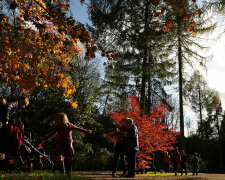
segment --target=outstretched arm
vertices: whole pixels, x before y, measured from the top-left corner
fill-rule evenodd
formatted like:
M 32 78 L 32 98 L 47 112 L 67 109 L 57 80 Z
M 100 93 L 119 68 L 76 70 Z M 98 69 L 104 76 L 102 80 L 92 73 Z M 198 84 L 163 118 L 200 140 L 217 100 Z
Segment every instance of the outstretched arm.
M 72 124 L 70 124 L 70 128 L 71 130 L 85 133 L 91 133 L 92 131 L 91 130 L 87 130 L 83 128 L 78 127 Z
M 57 130 L 56 125 L 53 130 L 44 138 L 42 139 L 40 144 L 42 144 L 46 141 L 47 141 L 52 138 L 57 134 Z

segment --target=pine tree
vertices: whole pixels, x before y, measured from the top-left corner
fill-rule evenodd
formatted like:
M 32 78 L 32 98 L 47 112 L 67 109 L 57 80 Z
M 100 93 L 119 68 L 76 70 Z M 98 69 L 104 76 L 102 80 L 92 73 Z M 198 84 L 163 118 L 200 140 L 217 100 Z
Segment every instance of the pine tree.
M 113 84 L 118 88 L 121 87 L 120 93 L 127 94 L 134 91 L 140 98 L 141 104 L 141 108 L 147 112 L 153 107 L 153 103 L 167 102 L 169 98 L 164 88 L 164 84 L 169 83 L 169 79 L 165 79 L 174 75 L 171 69 L 174 65 L 174 63 L 168 59 L 168 48 L 165 44 L 164 38 L 166 35 L 164 28 L 165 23 L 162 18 L 159 18 L 155 11 L 155 6 L 152 1 L 148 0 L 144 1 L 104 1 L 98 2 L 102 6 L 89 12 L 90 18 L 93 24 L 94 28 L 91 28 L 93 33 L 106 44 L 116 50 L 121 52 L 122 58 L 120 62 L 116 63 L 114 69 L 112 69 L 107 78 Z M 164 9 L 166 8 L 166 4 L 161 3 L 159 7 L 161 13 L 163 14 Z M 93 0 L 91 3 L 95 6 L 97 2 Z
M 187 11 L 180 9 L 177 1 L 173 1 L 171 9 L 168 13 L 168 18 L 172 19 L 173 25 L 169 30 L 173 34 L 171 42 L 174 46 L 173 47 L 176 54 L 177 61 L 178 67 L 178 72 L 179 96 L 180 120 L 180 124 L 181 140 L 180 145 L 183 150 L 184 148 L 184 122 L 183 103 L 184 105 L 183 98 L 183 82 L 185 79 L 185 70 L 189 68 L 188 73 L 190 72 L 190 67 L 193 68 L 197 64 L 201 66 L 205 66 L 205 63 L 209 56 L 205 56 L 203 50 L 209 49 L 209 47 L 205 45 L 206 38 L 203 43 L 201 36 L 206 33 L 212 32 L 215 27 L 215 23 L 212 22 L 211 18 L 206 15 L 202 15 L 202 11 L 207 13 L 207 7 L 202 7 L 197 14 L 195 5 L 190 3 L 192 1 L 187 1 L 184 6 Z M 193 17 L 190 19 L 186 19 L 187 16 Z

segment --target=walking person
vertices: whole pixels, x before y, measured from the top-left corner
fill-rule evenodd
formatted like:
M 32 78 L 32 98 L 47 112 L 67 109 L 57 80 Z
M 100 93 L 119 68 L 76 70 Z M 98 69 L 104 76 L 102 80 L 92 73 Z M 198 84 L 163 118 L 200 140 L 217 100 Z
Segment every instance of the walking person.
M 64 172 L 63 165 L 63 156 L 64 158 L 65 170 L 68 176 L 70 176 L 71 172 L 72 156 L 73 158 L 74 153 L 73 144 L 72 146 L 73 141 L 72 136 L 72 131 L 76 131 L 85 133 L 89 133 L 93 132 L 91 130 L 87 130 L 76 126 L 69 122 L 67 115 L 64 113 L 58 113 L 55 120 L 56 125 L 55 126 L 51 132 L 43 139 L 41 140 L 40 145 L 47 141 L 53 137 L 57 134 L 58 135 L 57 139 L 56 152 L 56 163 L 59 170 L 62 174 Z
M 180 155 L 178 147 L 177 146 L 173 152 L 172 159 L 172 161 L 174 169 L 175 176 L 177 176 L 177 172 L 179 172 L 181 165 L 181 155 Z
M 126 130 L 125 124 L 126 124 L 125 118 L 121 120 L 121 125 L 119 129 L 117 127 L 115 130 L 116 141 L 114 154 L 113 167 L 112 173 L 112 177 L 116 177 L 116 173 L 118 165 L 119 160 L 120 160 L 123 173 L 123 174 L 119 176 L 122 177 L 126 175 L 126 167 L 124 147 L 124 138 L 123 134 Z
M 186 155 L 184 150 L 181 150 L 181 177 L 183 174 L 183 170 L 184 170 L 186 177 L 188 173 L 187 172 L 187 159 L 188 161 L 187 155 Z
M 193 156 L 192 160 L 193 172 L 193 177 L 196 173 L 196 177 L 198 175 L 199 161 L 197 155 L 197 153 L 194 153 Z
M 138 150 L 139 151 L 138 133 L 138 130 L 136 126 L 134 125 L 133 120 L 129 118 L 125 118 L 126 122 L 126 131 L 124 134 L 125 138 L 124 140 L 125 148 L 125 152 L 127 156 L 127 166 L 128 174 L 123 177 L 131 177 L 131 178 L 135 177 L 135 170 L 137 155 Z
M 169 151 L 166 151 L 163 158 L 164 169 L 165 173 L 169 173 L 170 171 L 170 156 L 168 152 Z

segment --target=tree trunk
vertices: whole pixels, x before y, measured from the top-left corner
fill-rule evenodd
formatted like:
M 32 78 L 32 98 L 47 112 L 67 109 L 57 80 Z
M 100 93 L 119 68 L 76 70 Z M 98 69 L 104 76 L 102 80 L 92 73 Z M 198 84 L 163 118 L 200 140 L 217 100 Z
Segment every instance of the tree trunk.
M 200 120 L 200 124 L 201 130 L 200 128 L 201 138 L 203 138 L 203 126 L 202 128 L 203 124 L 202 113 L 202 108 L 201 95 L 201 91 L 199 86 L 199 110 Z
M 142 66 L 142 76 L 141 93 L 140 106 L 143 111 L 145 112 L 145 98 L 146 92 L 145 94 L 146 88 L 146 79 L 147 81 L 146 73 L 146 69 L 148 53 L 148 47 L 149 46 L 145 45 L 144 50 L 144 54 Z M 145 27 L 144 32 L 146 32 L 148 27 L 149 12 L 149 8 L 150 2 L 149 0 L 146 0 L 145 13 Z
M 148 113 L 151 109 L 151 79 L 152 78 L 148 77 L 148 93 L 147 106 L 147 111 Z
M 140 106 L 143 111 L 145 111 L 145 96 L 146 82 L 146 65 L 147 57 L 145 57 L 143 58 L 142 69 L 142 76 L 141 89 L 141 93 Z
M 181 39 L 181 17 L 179 16 L 177 17 L 178 29 L 178 58 L 179 80 L 179 100 L 180 116 L 180 137 L 181 135 L 180 142 L 180 148 L 183 149 L 185 148 L 184 139 L 184 123 L 183 106 L 183 77 L 182 73 L 183 69 L 182 56 Z

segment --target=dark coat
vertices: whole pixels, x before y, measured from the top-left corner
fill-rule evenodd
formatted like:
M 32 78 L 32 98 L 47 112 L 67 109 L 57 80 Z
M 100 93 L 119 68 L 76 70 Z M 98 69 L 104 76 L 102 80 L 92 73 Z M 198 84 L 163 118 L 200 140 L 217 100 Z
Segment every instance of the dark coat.
M 137 127 L 133 124 L 126 130 L 125 144 L 125 151 L 126 153 L 132 151 L 139 151 L 138 133 L 138 131 Z

